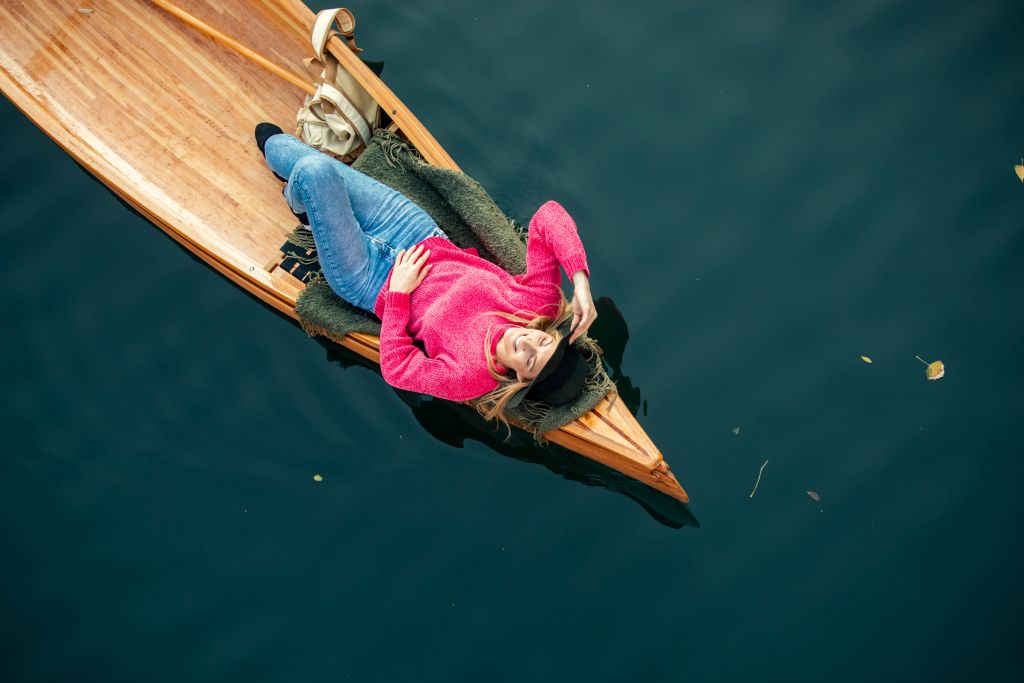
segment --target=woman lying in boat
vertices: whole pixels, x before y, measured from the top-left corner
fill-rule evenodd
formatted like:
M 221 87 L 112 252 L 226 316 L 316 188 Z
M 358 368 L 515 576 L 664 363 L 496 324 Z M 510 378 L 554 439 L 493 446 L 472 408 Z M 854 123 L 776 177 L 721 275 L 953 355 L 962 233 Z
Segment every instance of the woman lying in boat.
M 526 273 L 514 277 L 495 264 L 453 244 L 425 211 L 395 190 L 286 134 L 273 124 L 261 123 L 256 128 L 256 142 L 273 174 L 287 183 L 283 191 L 290 208 L 311 228 L 325 279 L 341 298 L 381 318 L 380 363 L 383 378 L 394 387 L 456 401 L 479 399 L 478 408 L 485 418 L 506 421 L 505 411 L 526 399 L 558 406 L 579 397 L 588 373 L 588 365 L 570 344 L 588 329 L 597 316 L 590 292 L 586 255 L 571 216 L 554 200 L 541 206 L 530 221 Z M 575 288 L 571 306 L 562 292 L 560 266 L 570 277 Z M 421 340 L 426 354 L 412 342 Z

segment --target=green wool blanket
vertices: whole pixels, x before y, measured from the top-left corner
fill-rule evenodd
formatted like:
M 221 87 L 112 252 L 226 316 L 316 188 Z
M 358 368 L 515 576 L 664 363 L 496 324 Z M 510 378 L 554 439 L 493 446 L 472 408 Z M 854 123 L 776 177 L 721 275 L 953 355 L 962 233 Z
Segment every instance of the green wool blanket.
M 384 129 L 378 129 L 367 148 L 354 163 L 353 167 L 397 190 L 424 209 L 457 245 L 463 248 L 475 247 L 481 256 L 499 265 L 512 274 L 525 273 L 525 229 L 506 216 L 479 183 L 462 173 L 429 165 L 402 139 Z M 298 298 L 296 310 L 303 328 L 309 335 L 320 335 L 338 341 L 351 331 L 379 335 L 380 323 L 376 317 L 347 303 L 333 292 L 319 272 L 319 267 L 310 251 L 315 245 L 308 227 L 300 225 L 289 237 L 285 249 L 287 256 L 312 268 L 311 276 L 304 278 L 308 285 Z M 508 416 L 534 433 L 539 440 L 544 433 L 557 428 L 586 413 L 615 387 L 601 362 L 601 350 L 595 342 L 584 335 L 574 343 L 591 365 L 587 388 L 577 401 L 564 406 L 551 406 L 538 402 L 524 401 L 520 408 Z

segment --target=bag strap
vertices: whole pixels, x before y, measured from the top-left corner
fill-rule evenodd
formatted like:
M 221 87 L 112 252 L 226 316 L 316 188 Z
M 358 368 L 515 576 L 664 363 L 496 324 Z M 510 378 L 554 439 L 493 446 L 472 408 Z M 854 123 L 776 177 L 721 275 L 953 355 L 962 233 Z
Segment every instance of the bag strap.
M 325 114 L 334 114 L 340 110 L 352 123 L 366 146 L 372 134 L 369 122 L 352 103 L 344 93 L 335 87 L 337 70 L 341 67 L 331 54 L 327 53 L 323 62 L 311 57 L 303 60 L 306 71 L 315 79 L 319 80 L 320 84 L 314 94 L 307 98 L 306 107 L 314 103 L 318 103 Z
M 351 11 L 345 8 L 325 9 L 317 13 L 312 32 L 311 39 L 314 52 L 320 60 L 324 60 L 324 49 L 327 42 L 332 35 L 337 35 L 347 42 L 352 50 L 357 53 L 363 51 L 356 46 L 354 34 L 355 26 L 355 18 Z M 330 30 L 336 21 L 339 31 Z

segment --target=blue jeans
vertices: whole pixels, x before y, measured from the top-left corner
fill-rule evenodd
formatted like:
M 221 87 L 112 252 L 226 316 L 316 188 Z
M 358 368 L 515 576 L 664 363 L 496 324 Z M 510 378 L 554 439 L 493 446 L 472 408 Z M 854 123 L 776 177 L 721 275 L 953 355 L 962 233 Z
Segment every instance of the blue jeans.
M 395 262 L 398 250 L 408 248 L 431 236 L 447 236 L 426 212 L 399 192 L 286 134 L 270 136 L 265 146 L 267 165 L 278 175 L 288 179 L 283 192 L 290 208 L 297 213 L 307 213 L 325 279 L 337 294 L 350 303 L 372 313 L 377 296 Z

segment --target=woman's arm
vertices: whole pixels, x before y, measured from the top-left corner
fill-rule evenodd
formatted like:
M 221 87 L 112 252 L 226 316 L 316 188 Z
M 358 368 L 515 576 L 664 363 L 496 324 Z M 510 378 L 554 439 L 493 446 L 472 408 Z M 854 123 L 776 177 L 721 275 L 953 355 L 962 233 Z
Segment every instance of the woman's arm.
M 589 284 L 589 279 L 585 271 L 579 270 L 574 273 L 572 277 L 574 292 L 572 303 L 573 317 L 571 328 L 573 330 L 570 339 L 570 343 L 574 342 L 580 336 L 585 333 L 596 319 L 597 313 L 591 294 Z
M 568 213 L 559 203 L 552 200 L 547 202 L 536 211 L 529 224 L 529 236 L 527 250 L 527 272 L 516 279 L 525 284 L 542 283 L 551 283 L 558 285 L 561 281 L 559 265 L 570 278 L 578 271 L 582 271 L 589 277 L 586 255 L 574 221 Z
M 548 283 L 560 288 L 561 279 L 560 266 L 574 284 L 572 334 L 570 341 L 574 341 L 588 329 L 597 317 L 589 286 L 589 271 L 585 252 L 575 223 L 566 210 L 556 201 L 548 201 L 537 210 L 530 222 L 527 252 L 527 273 L 516 278 L 522 284 L 541 284 Z

